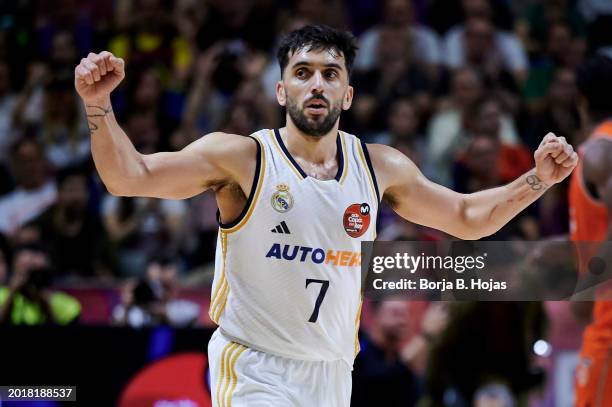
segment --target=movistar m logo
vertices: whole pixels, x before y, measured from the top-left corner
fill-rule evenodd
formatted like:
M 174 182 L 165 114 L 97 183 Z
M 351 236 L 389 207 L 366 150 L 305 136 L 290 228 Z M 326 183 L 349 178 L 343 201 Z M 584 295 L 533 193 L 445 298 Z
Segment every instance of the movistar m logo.
M 361 253 L 359 252 L 337 250 L 317 248 L 295 245 L 282 245 L 278 243 L 274 243 L 266 255 L 266 258 L 275 258 L 281 260 L 305 262 L 311 262 L 317 264 L 323 264 L 336 266 L 357 267 L 361 265 Z

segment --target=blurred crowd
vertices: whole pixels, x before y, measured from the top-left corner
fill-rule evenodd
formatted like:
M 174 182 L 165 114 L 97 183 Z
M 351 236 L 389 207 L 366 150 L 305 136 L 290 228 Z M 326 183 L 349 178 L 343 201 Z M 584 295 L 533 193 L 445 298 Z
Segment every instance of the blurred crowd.
M 204 311 L 196 304 L 176 297 L 177 285 L 210 286 L 217 231 L 215 199 L 209 192 L 185 201 L 116 197 L 108 193 L 96 173 L 90 151 L 90 136 L 83 107 L 74 90 L 74 68 L 87 53 L 108 50 L 126 61 L 126 79 L 112 95 L 114 113 L 140 153 L 178 150 L 212 130 L 247 135 L 259 129 L 283 127 L 284 113 L 275 100 L 274 86 L 281 74 L 274 56 L 278 39 L 286 32 L 314 22 L 350 29 L 358 38 L 360 47 L 351 80 L 356 92 L 353 107 L 341 117 L 341 128 L 368 142 L 390 144 L 408 155 L 430 179 L 464 193 L 504 184 L 533 167 L 533 152 L 549 130 L 579 146 L 585 134 L 578 105 L 574 69 L 589 56 L 598 53 L 612 54 L 612 2 L 601 0 L 133 0 L 22 0 L 0 4 L 0 321 L 16 323 L 76 323 L 80 310 L 78 300 L 52 287 L 84 284 L 120 287 L 120 300 L 110 317 L 113 323 L 140 326 L 153 323 L 194 324 Z M 443 379 L 425 373 L 425 365 L 442 365 L 441 356 L 431 362 L 422 360 L 422 353 L 447 325 L 447 307 L 424 311 L 413 329 L 410 341 L 384 324 L 387 317 L 401 325 L 414 315 L 391 304 L 372 306 L 373 321 L 363 340 L 370 369 L 364 374 L 388 374 L 422 389 L 423 385 L 459 388 L 465 384 L 448 371 Z M 568 232 L 567 183 L 561 183 L 491 238 L 534 240 Z M 445 240 L 449 236 L 401 220 L 384 207 L 378 224 L 380 240 Z M 538 381 L 530 376 L 505 386 L 478 387 L 475 380 L 467 384 L 475 405 L 513 406 L 514 396 Z M 536 311 L 514 306 L 492 312 L 488 320 L 494 331 L 496 315 L 509 315 L 519 326 Z M 483 314 L 478 307 L 455 309 L 455 320 Z M 513 359 L 517 372 L 527 369 L 525 360 Z M 416 402 L 416 389 L 402 406 Z M 509 339 L 503 349 L 517 349 Z M 440 345 L 453 355 L 448 342 Z

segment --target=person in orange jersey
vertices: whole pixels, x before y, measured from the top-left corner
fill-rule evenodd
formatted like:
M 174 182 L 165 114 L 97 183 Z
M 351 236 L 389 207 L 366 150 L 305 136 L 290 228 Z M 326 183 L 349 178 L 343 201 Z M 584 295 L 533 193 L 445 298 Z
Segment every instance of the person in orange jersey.
M 612 102 L 609 95 L 612 88 L 612 59 L 604 56 L 597 56 L 585 63 L 578 70 L 577 82 L 582 96 L 580 103 L 581 113 L 588 123 L 594 124 L 589 136 L 579 148 L 580 162 L 571 176 L 569 195 L 570 211 L 570 229 L 571 239 L 576 242 L 604 242 L 612 240 L 612 224 L 609 217 L 612 212 Z M 598 286 L 596 293 L 598 299 L 593 302 L 574 302 L 572 306 L 578 318 L 589 323 L 584 332 L 580 358 L 576 371 L 576 407 L 612 406 L 612 303 L 609 288 Z M 604 264 L 612 264 L 612 257 L 604 247 L 591 244 L 585 245 L 579 244 L 580 273 L 589 273 L 592 268 L 589 260 L 593 254 L 603 258 Z

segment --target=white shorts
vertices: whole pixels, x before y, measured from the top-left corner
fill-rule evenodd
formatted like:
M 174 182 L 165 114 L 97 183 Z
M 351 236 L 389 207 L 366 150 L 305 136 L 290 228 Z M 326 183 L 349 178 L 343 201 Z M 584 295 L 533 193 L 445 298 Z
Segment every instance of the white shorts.
M 213 334 L 208 345 L 208 352 L 211 394 L 214 407 L 277 407 L 349 407 L 352 387 L 351 370 L 345 361 L 308 361 L 285 358 L 254 350 L 229 340 L 217 329 Z

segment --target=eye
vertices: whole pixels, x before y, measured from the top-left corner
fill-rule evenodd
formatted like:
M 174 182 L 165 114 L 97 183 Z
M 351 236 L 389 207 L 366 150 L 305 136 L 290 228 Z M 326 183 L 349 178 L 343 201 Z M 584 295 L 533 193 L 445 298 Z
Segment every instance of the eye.
M 325 76 L 330 79 L 333 79 L 337 77 L 338 75 L 338 73 L 334 70 L 329 70 L 325 72 Z
M 300 68 L 295 72 L 295 76 L 298 78 L 305 78 L 307 75 L 307 73 L 305 69 L 304 68 Z

